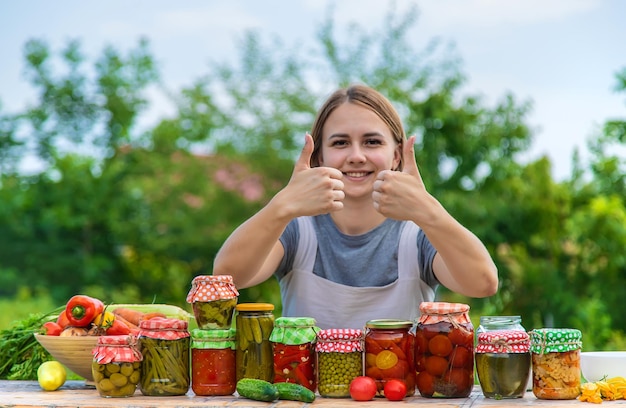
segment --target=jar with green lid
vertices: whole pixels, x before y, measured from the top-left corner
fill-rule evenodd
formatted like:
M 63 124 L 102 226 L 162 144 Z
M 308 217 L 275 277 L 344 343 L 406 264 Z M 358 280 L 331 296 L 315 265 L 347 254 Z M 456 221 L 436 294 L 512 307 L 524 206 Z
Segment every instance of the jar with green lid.
M 274 365 L 272 345 L 270 338 L 274 325 L 274 305 L 267 303 L 241 303 L 236 306 L 236 359 L 237 381 L 243 378 L 252 378 L 264 380 L 273 383 L 274 379 Z
M 531 362 L 530 349 L 530 341 L 528 333 L 524 330 L 491 330 L 479 334 L 475 354 L 476 369 L 483 394 L 487 398 L 499 399 L 520 398 L 524 396 L 530 373 Z
M 99 336 L 97 344 L 93 351 L 93 355 L 92 372 L 96 388 L 101 397 L 129 397 L 135 394 L 140 377 L 141 362 L 143 358 L 137 346 L 136 339 L 133 335 L 109 335 L 105 336 Z
M 363 331 L 358 329 L 321 329 L 317 334 L 316 350 L 318 366 L 318 391 L 320 396 L 330 398 L 345 398 L 350 397 L 349 385 L 353 379 L 363 375 Z
M 184 320 L 165 318 L 154 318 L 140 321 L 139 344 L 144 359 L 141 365 L 141 376 L 139 384 L 140 391 L 146 396 L 169 396 L 184 395 L 188 392 L 190 384 L 190 335 L 188 329 L 188 322 Z
M 200 275 L 193 279 L 191 288 L 187 296 L 186 301 L 191 304 L 197 325 L 200 329 L 227 329 L 231 328 L 233 316 L 239 293 L 234 284 L 232 276 L 228 275 Z
M 533 393 L 538 399 L 559 400 L 575 399 L 580 393 L 581 374 L 580 363 L 580 353 L 582 346 L 582 335 L 581 330 L 565 328 L 548 328 L 544 329 L 535 329 L 530 332 L 533 381 Z
M 319 329 L 315 326 L 316 322 L 314 318 L 306 317 L 280 317 L 275 320 L 273 330 L 270 337 L 273 347 L 274 375 L 274 383 L 285 382 L 300 384 L 315 392 L 317 388 L 317 370 L 315 348 L 316 337 Z
M 221 396 L 234 394 L 236 388 L 235 329 L 214 329 L 210 330 L 194 329 L 191 334 L 192 338 L 191 349 L 191 386 L 194 393 L 199 396 Z
M 365 375 L 374 379 L 378 387 L 377 396 L 384 396 L 384 386 L 387 381 L 393 379 L 403 380 L 407 388 L 406 397 L 414 395 L 416 382 L 415 362 L 414 357 L 415 337 L 411 330 L 414 322 L 404 320 L 388 319 L 369 320 L 365 326 L 364 344 L 365 354 Z

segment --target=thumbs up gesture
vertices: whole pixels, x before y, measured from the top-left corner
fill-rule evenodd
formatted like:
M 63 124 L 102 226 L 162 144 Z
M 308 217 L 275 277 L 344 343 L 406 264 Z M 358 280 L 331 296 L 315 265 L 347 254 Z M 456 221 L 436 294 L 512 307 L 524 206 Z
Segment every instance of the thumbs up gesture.
M 295 165 L 289 182 L 285 188 L 279 193 L 281 201 L 285 203 L 292 212 L 291 217 L 319 215 L 343 209 L 343 200 L 345 196 L 343 189 L 344 185 L 342 179 L 343 175 L 338 169 L 326 167 L 316 167 L 312 168 L 310 164 L 314 146 L 313 138 L 306 133 L 304 147 Z
M 384 170 L 378 173 L 376 181 L 374 182 L 372 195 L 374 208 L 386 217 L 398 220 L 411 220 L 420 225 L 420 221 L 426 217 L 424 210 L 433 198 L 426 190 L 416 162 L 414 148 L 415 136 L 411 136 L 403 145 L 403 171 Z

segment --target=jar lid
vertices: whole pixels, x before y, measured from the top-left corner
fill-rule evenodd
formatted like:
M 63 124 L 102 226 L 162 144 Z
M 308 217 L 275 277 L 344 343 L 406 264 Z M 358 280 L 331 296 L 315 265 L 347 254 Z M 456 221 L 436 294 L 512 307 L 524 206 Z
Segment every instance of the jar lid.
M 530 332 L 531 344 L 531 351 L 537 354 L 541 354 L 553 352 L 564 352 L 576 350 L 582 348 L 582 335 L 581 331 L 577 329 L 561 328 L 546 328 L 544 329 L 535 329 Z
M 421 314 L 419 320 L 420 323 L 425 324 L 432 324 L 447 321 L 459 323 L 470 323 L 471 321 L 468 314 L 470 307 L 469 305 L 460 303 L 436 302 L 421 302 L 419 307 Z
M 366 328 L 385 329 L 398 329 L 409 328 L 413 326 L 413 322 L 408 320 L 386 319 L 376 319 L 367 321 L 365 326 Z
M 141 320 L 139 326 L 140 330 L 139 335 L 141 336 L 166 340 L 174 340 L 182 338 L 189 337 L 188 326 L 188 322 L 184 320 L 169 318 L 163 318 L 157 317 L 146 320 Z
M 96 347 L 91 351 L 95 362 L 99 364 L 107 364 L 113 362 L 131 362 L 142 361 L 143 357 L 137 346 L 136 339 L 134 335 L 109 335 L 105 336 L 99 336 Z
M 530 349 L 530 339 L 528 333 L 523 330 L 495 330 L 493 331 L 485 332 L 478 334 L 478 343 L 476 347 L 476 353 L 527 353 Z
M 201 302 L 205 302 L 226 299 L 236 298 L 239 294 L 233 282 L 233 277 L 230 275 L 201 275 L 195 277 L 192 281 L 192 285 L 186 299 L 187 303 Z
M 235 348 L 235 330 L 231 328 L 229 329 L 201 329 L 197 328 L 192 330 L 191 334 L 192 338 L 192 348 L 211 349 L 216 349 Z
M 317 334 L 316 352 L 336 352 L 345 353 L 362 351 L 362 344 L 363 332 L 359 329 L 328 329 L 320 330 Z
M 274 323 L 274 327 L 270 336 L 270 341 L 289 345 L 296 345 L 308 343 L 315 341 L 319 328 L 315 327 L 316 319 L 309 317 L 278 317 Z
M 274 309 L 274 305 L 269 303 L 241 303 L 236 305 L 236 310 L 239 311 L 249 311 L 253 312 L 256 311 L 273 311 Z

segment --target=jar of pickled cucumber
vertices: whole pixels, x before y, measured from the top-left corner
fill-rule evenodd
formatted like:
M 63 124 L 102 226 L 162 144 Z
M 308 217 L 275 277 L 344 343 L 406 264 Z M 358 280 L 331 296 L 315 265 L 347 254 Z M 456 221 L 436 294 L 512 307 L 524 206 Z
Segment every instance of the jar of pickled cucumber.
M 364 346 L 365 350 L 365 375 L 374 379 L 378 387 L 377 396 L 384 396 L 384 384 L 391 379 L 401 379 L 406 385 L 407 391 L 405 396 L 412 396 L 415 392 L 416 376 L 414 358 L 415 338 L 412 332 L 413 322 L 403 320 L 387 319 L 369 320 L 365 326 Z
M 548 329 L 535 329 L 530 332 L 533 382 L 533 393 L 538 399 L 559 400 L 575 399 L 579 395 L 581 382 L 580 353 L 582 346 L 581 331 L 576 329 L 546 328 Z
M 239 293 L 234 285 L 232 276 L 228 275 L 215 275 L 211 276 L 201 275 L 193 279 L 191 288 L 187 296 L 186 301 L 191 304 L 197 325 L 200 329 L 230 329 L 232 324 L 232 320 Z
M 140 378 L 140 372 L 141 362 L 143 358 L 141 353 L 138 348 L 135 337 L 131 335 L 110 335 L 108 336 L 99 336 L 97 344 L 93 351 L 92 372 L 96 388 L 101 397 L 129 397 L 134 395 Z
M 417 388 L 423 397 L 460 398 L 468 397 L 473 389 L 474 381 L 474 328 L 469 316 L 469 305 L 458 303 L 436 302 L 421 302 L 420 307 L 421 314 L 416 327 L 415 358 L 416 369 L 418 373 L 416 381 Z
M 139 343 L 143 358 L 139 388 L 144 396 L 169 396 L 184 395 L 188 392 L 190 384 L 190 335 L 188 329 L 188 321 L 170 318 L 154 318 L 140 321 Z
M 270 338 L 274 325 L 273 305 L 268 303 L 241 303 L 236 306 L 236 359 L 237 381 L 243 378 L 254 378 L 264 380 L 272 383 L 274 379 L 274 365 L 272 344 Z
M 316 350 L 318 366 L 318 391 L 320 396 L 330 398 L 345 398 L 350 397 L 349 386 L 353 379 L 363 375 L 363 333 L 361 329 L 330 329 L 320 330 L 317 334 Z
M 191 334 L 192 338 L 191 349 L 191 386 L 194 393 L 199 396 L 220 396 L 233 394 L 236 389 L 235 348 L 235 332 L 233 328 L 225 330 L 219 329 L 210 330 L 194 329 Z
M 476 369 L 484 397 L 497 399 L 520 398 L 524 396 L 530 373 L 531 361 L 529 336 L 525 330 L 491 330 L 479 334 L 475 354 Z
M 521 330 L 525 331 L 525 329 L 522 325 L 521 320 L 521 316 L 480 316 L 480 322 L 479 326 L 476 330 L 476 337 L 478 337 L 480 333 L 496 330 Z
M 319 330 L 315 325 L 315 319 L 308 317 L 279 317 L 275 320 L 273 330 L 270 337 L 273 347 L 274 377 L 273 383 L 286 382 L 300 384 L 315 392 L 317 388 L 317 370 L 315 348 L 316 337 Z

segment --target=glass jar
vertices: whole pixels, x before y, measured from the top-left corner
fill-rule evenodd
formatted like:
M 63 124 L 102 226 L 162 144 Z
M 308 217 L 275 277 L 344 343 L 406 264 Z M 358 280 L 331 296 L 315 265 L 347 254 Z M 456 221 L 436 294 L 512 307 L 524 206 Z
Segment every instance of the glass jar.
M 530 332 L 533 381 L 533 393 L 538 399 L 559 400 L 575 399 L 580 393 L 581 372 L 580 365 L 580 353 L 582 345 L 581 336 L 581 331 L 576 329 L 561 329 L 551 328 L 549 329 L 537 329 Z
M 474 379 L 474 329 L 469 316 L 469 306 L 461 303 L 433 302 L 421 302 L 420 307 L 421 314 L 416 327 L 415 366 L 418 373 L 416 381 L 417 388 L 423 397 L 438 397 L 447 398 L 468 397 L 473 389 Z
M 374 379 L 377 385 L 377 396 L 384 396 L 384 384 L 391 379 L 399 379 L 405 382 L 407 391 L 405 396 L 412 396 L 415 392 L 415 371 L 414 358 L 415 338 L 411 330 L 413 323 L 410 321 L 390 319 L 369 320 L 365 326 L 364 346 L 365 350 L 365 375 Z
M 140 321 L 139 344 L 144 359 L 141 368 L 141 375 L 139 387 L 144 396 L 169 396 L 184 395 L 188 392 L 190 383 L 190 335 L 188 331 L 188 322 L 184 320 L 164 318 L 154 318 Z
M 264 380 L 272 383 L 274 379 L 274 365 L 272 345 L 270 338 L 274 325 L 273 305 L 266 303 L 244 303 L 236 305 L 236 359 L 237 381 L 243 378 L 254 378 Z
M 480 324 L 476 331 L 476 338 L 480 334 L 488 331 L 499 330 L 521 330 L 525 331 L 525 328 L 523 327 L 521 322 L 522 320 L 520 316 L 480 316 Z
M 345 398 L 350 397 L 349 386 L 353 379 L 363 375 L 363 333 L 361 329 L 330 329 L 320 330 L 317 335 L 316 349 L 318 368 L 318 391 L 320 396 L 330 398 Z
M 208 276 L 202 275 L 194 278 L 192 282 L 192 286 L 187 296 L 186 301 L 191 304 L 198 328 L 203 329 L 230 329 L 232 325 L 232 320 L 239 293 L 234 285 L 232 276 L 228 275 L 220 275 Z
M 308 317 L 280 317 L 275 320 L 273 330 L 270 337 L 273 347 L 274 383 L 285 382 L 300 384 L 315 392 L 317 388 L 317 373 L 315 348 L 316 334 L 319 329 L 315 325 L 315 319 Z
M 129 397 L 135 394 L 140 377 L 140 368 L 143 357 L 137 346 L 135 337 L 131 335 L 110 335 L 106 336 L 99 336 L 97 344 L 93 351 L 93 355 L 92 372 L 96 388 L 101 397 Z
M 192 333 L 191 354 L 191 386 L 194 393 L 199 396 L 217 396 L 232 395 L 236 389 L 235 336 L 234 329 L 216 329 L 212 330 L 194 329 Z
M 529 336 L 525 330 L 491 330 L 479 334 L 475 354 L 476 369 L 484 397 L 497 399 L 520 398 L 524 396 L 530 373 L 531 361 Z

